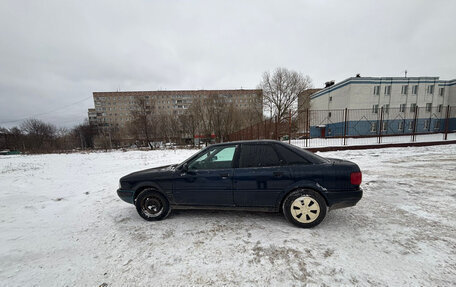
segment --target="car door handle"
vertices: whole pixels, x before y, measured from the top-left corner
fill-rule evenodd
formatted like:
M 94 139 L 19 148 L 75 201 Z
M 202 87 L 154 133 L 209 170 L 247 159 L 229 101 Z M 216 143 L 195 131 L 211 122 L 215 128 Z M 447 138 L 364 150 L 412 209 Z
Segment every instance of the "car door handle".
M 283 176 L 283 172 L 273 172 L 273 176 L 276 177 L 282 177 Z
M 223 173 L 219 175 L 223 178 L 221 179 L 227 179 L 229 177 L 229 173 Z

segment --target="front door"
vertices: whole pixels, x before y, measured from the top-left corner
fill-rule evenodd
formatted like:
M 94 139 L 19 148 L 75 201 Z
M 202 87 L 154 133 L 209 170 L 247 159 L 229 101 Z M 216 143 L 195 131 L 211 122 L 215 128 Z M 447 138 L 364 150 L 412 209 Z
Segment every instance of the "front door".
M 207 149 L 188 163 L 188 170 L 176 176 L 173 186 L 173 192 L 175 200 L 177 204 L 185 205 L 224 206 L 233 206 L 233 160 L 237 145 L 224 145 Z
M 239 163 L 239 167 L 234 170 L 234 201 L 236 206 L 253 207 L 273 207 L 276 203 L 278 197 L 287 187 L 293 183 L 292 175 L 289 169 L 281 160 L 272 145 L 267 143 L 263 144 L 242 144 L 240 152 Z

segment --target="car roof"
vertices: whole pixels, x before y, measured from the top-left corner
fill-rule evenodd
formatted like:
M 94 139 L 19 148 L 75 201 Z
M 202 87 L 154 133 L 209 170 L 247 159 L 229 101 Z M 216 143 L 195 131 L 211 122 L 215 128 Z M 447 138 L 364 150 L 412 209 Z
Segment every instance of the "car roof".
M 283 142 L 275 140 L 261 139 L 263 140 L 251 140 L 233 141 L 227 142 L 215 144 L 209 145 L 211 146 L 228 145 L 233 144 L 237 144 L 254 143 L 277 143 L 281 144 Z

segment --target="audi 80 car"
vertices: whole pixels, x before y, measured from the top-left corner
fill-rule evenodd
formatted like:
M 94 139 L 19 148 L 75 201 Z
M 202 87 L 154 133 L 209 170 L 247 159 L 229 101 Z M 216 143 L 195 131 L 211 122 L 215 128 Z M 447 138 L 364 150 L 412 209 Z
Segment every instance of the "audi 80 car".
M 274 212 L 282 212 L 288 221 L 300 227 L 308 228 L 318 225 L 324 218 L 329 210 L 353 206 L 362 198 L 363 192 L 361 188 L 362 174 L 357 164 L 345 160 L 320 157 L 310 152 L 282 142 L 269 140 L 233 142 L 211 145 L 179 164 L 148 169 L 132 173 L 121 178 L 117 193 L 122 200 L 135 205 L 140 216 L 148 221 L 164 219 L 173 209 L 227 209 Z

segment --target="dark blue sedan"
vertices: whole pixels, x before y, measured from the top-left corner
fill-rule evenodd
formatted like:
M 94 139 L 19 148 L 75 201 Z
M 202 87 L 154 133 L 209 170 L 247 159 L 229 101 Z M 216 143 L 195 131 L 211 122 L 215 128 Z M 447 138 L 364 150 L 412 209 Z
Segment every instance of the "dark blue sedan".
M 324 158 L 286 143 L 269 141 L 246 141 L 217 144 L 207 147 L 180 164 L 154 168 L 132 173 L 120 179 L 120 187 L 117 192 L 122 200 L 135 205 L 140 216 L 147 220 L 159 220 L 165 218 L 172 209 L 228 209 L 274 212 L 282 212 L 290 222 L 300 227 L 312 227 L 318 225 L 324 218 L 328 210 L 353 206 L 361 199 L 363 192 L 360 186 L 362 177 L 359 167 L 353 162 L 337 159 Z

